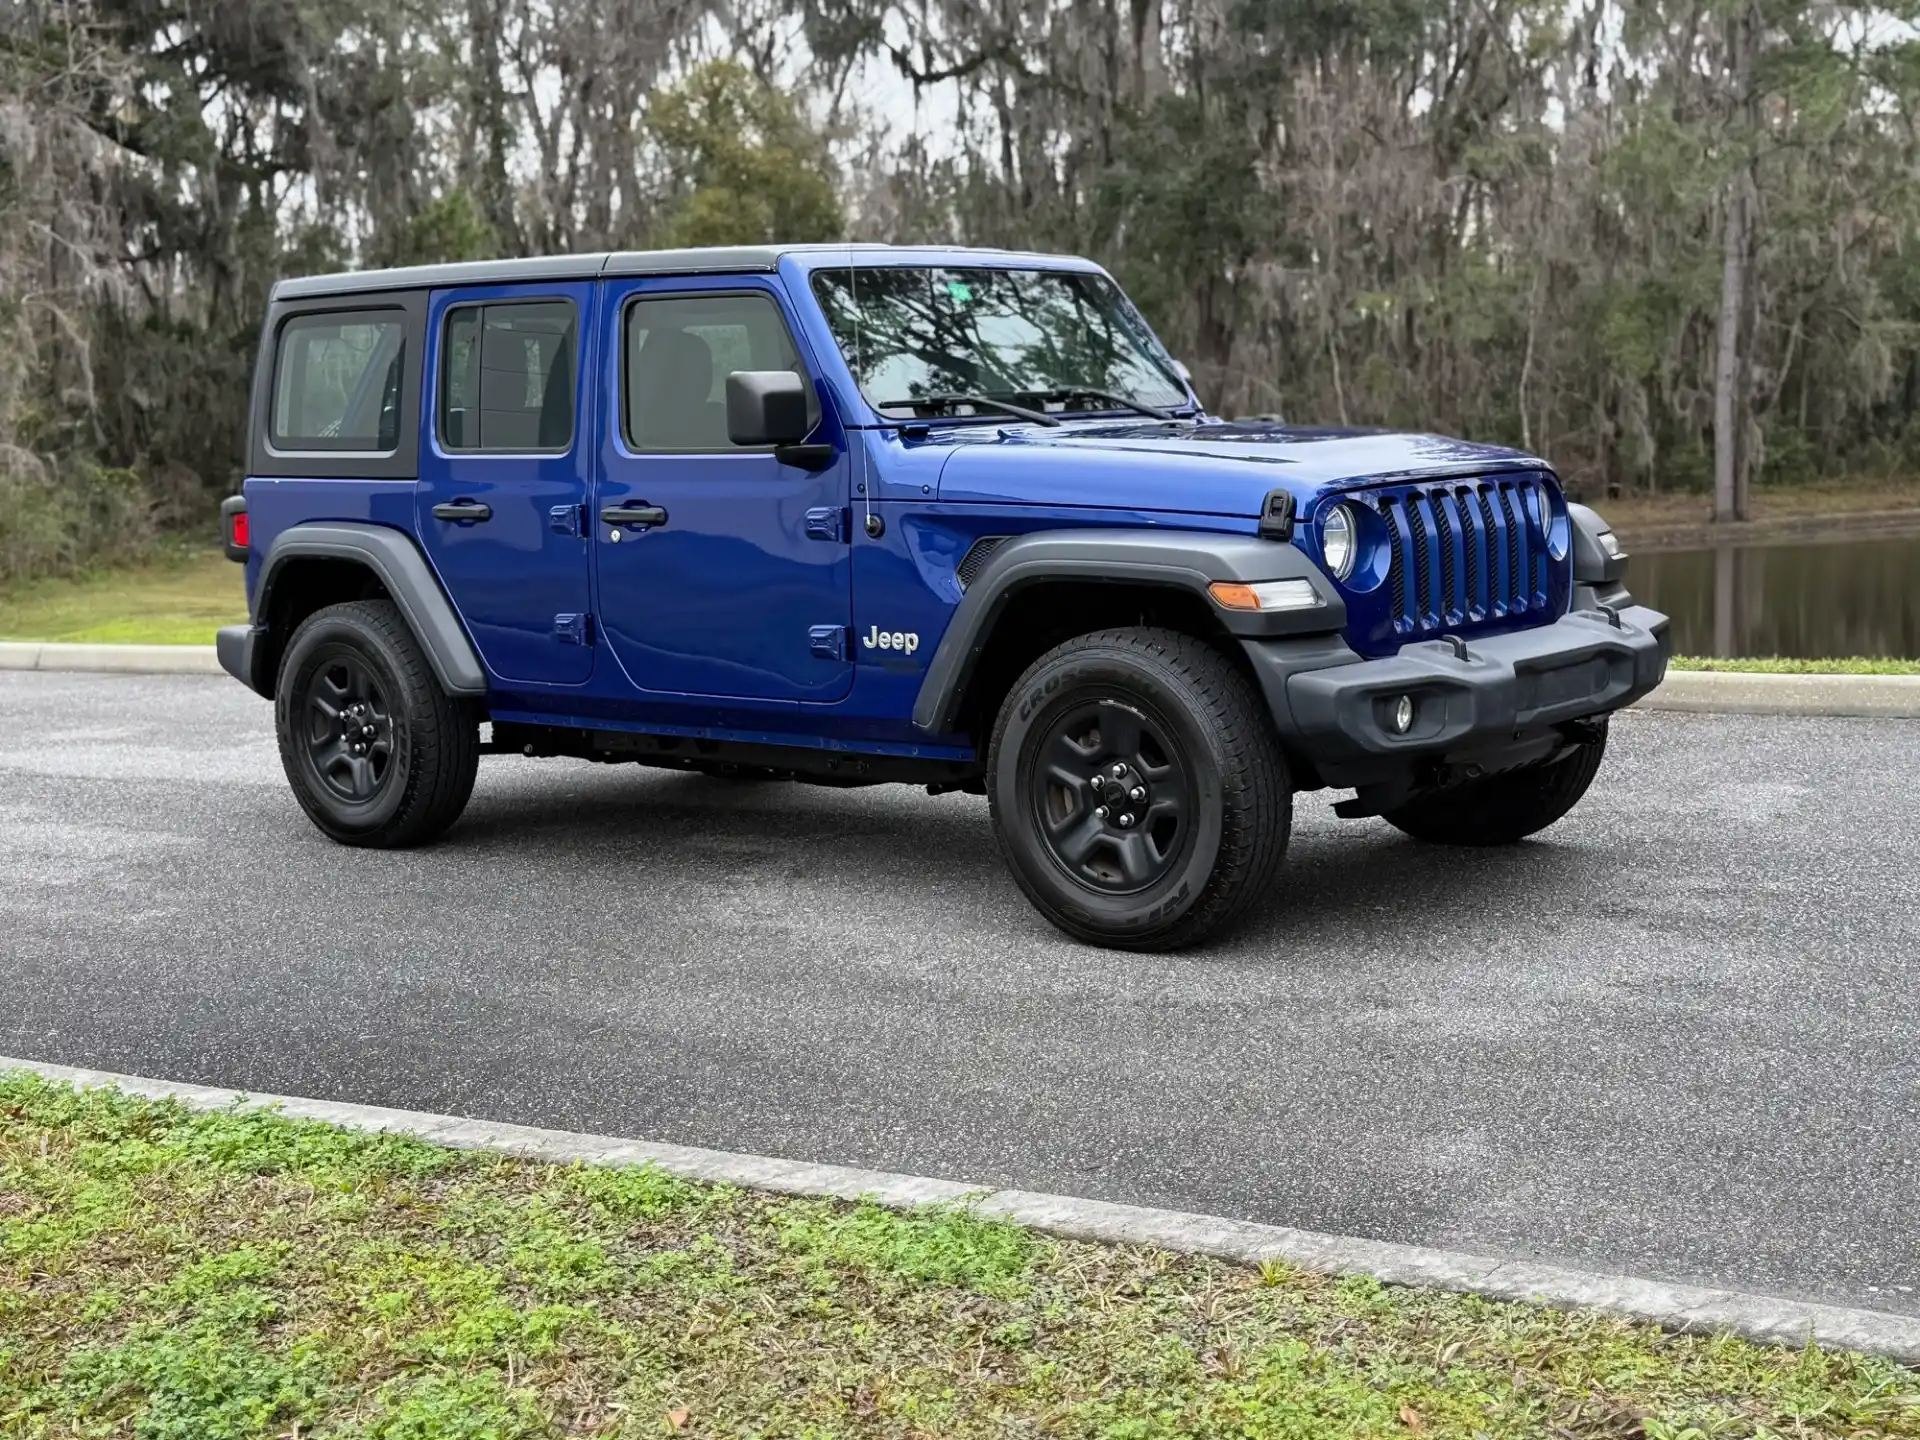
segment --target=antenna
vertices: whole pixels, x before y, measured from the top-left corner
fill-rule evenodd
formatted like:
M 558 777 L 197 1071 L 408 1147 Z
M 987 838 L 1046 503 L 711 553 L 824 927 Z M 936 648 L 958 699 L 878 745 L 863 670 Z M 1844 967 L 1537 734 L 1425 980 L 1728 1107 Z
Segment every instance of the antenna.
M 864 395 L 865 378 L 864 374 L 863 345 L 864 318 L 858 299 L 858 268 L 853 248 L 854 243 L 849 236 L 848 245 L 850 298 L 854 321 L 854 350 L 853 365 L 856 390 Z M 872 498 L 871 487 L 867 482 L 864 461 L 866 451 L 863 444 L 861 448 L 860 491 L 863 501 L 863 527 L 872 535 Z

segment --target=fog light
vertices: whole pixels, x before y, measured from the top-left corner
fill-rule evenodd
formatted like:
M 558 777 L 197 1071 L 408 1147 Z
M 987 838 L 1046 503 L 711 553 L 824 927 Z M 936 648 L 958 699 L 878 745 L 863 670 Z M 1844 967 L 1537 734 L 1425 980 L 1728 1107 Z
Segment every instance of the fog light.
M 1402 695 L 1395 702 L 1392 718 L 1392 725 L 1395 733 L 1403 735 L 1409 731 L 1413 722 L 1415 710 L 1414 703 L 1410 696 Z

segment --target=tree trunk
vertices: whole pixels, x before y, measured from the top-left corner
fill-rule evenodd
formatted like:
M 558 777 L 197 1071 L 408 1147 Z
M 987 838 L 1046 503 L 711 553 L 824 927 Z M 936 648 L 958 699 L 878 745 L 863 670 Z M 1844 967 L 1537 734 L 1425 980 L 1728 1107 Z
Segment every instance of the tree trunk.
M 1741 518 L 1740 456 L 1745 407 L 1738 383 L 1742 368 L 1739 360 L 1740 322 L 1745 305 L 1747 241 L 1746 189 L 1737 175 L 1728 188 L 1723 235 L 1723 281 L 1720 301 L 1715 382 L 1714 451 L 1715 470 L 1714 519 L 1719 522 Z
M 1723 229 L 1723 280 L 1720 299 L 1715 377 L 1714 453 L 1715 486 L 1714 521 L 1721 522 L 1745 518 L 1744 439 L 1750 400 L 1741 381 L 1748 372 L 1740 357 L 1742 318 L 1748 304 L 1751 203 L 1749 161 L 1733 171 L 1727 183 Z M 1736 123 L 1748 119 L 1754 47 L 1758 39 L 1757 19 L 1745 5 L 1726 22 L 1732 87 L 1727 110 L 1729 147 L 1745 148 L 1753 140 L 1747 125 Z

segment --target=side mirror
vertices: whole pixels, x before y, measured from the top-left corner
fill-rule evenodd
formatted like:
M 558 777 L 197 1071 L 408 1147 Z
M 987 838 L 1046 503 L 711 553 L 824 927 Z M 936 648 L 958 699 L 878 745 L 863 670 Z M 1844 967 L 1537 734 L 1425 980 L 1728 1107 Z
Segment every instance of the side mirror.
M 734 445 L 746 447 L 785 446 L 803 441 L 811 428 L 805 379 L 790 370 L 736 371 L 727 375 L 726 400 L 729 439 Z
M 1186 363 L 1176 359 L 1172 362 L 1174 371 L 1181 381 L 1191 386 L 1192 380 L 1192 373 L 1190 368 Z

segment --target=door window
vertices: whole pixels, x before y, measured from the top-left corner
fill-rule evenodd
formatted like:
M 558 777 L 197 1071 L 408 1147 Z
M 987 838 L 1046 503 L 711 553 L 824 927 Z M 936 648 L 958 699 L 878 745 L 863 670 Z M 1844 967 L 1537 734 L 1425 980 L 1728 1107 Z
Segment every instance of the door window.
M 572 445 L 575 404 L 575 357 L 577 330 L 574 306 L 570 301 L 541 301 L 452 308 L 445 318 L 437 425 L 441 445 L 452 452 L 565 453 Z
M 805 377 L 805 369 L 775 301 L 763 294 L 735 293 L 636 299 L 625 312 L 623 425 L 626 442 L 635 451 L 722 452 L 736 449 L 729 440 L 725 401 L 727 376 L 735 371 L 789 369 Z M 810 410 L 817 411 L 809 384 Z
M 399 399 L 404 352 L 405 318 L 399 311 L 325 313 L 297 316 L 282 326 L 277 351 L 270 438 L 275 449 L 296 451 L 387 452 L 398 446 Z

